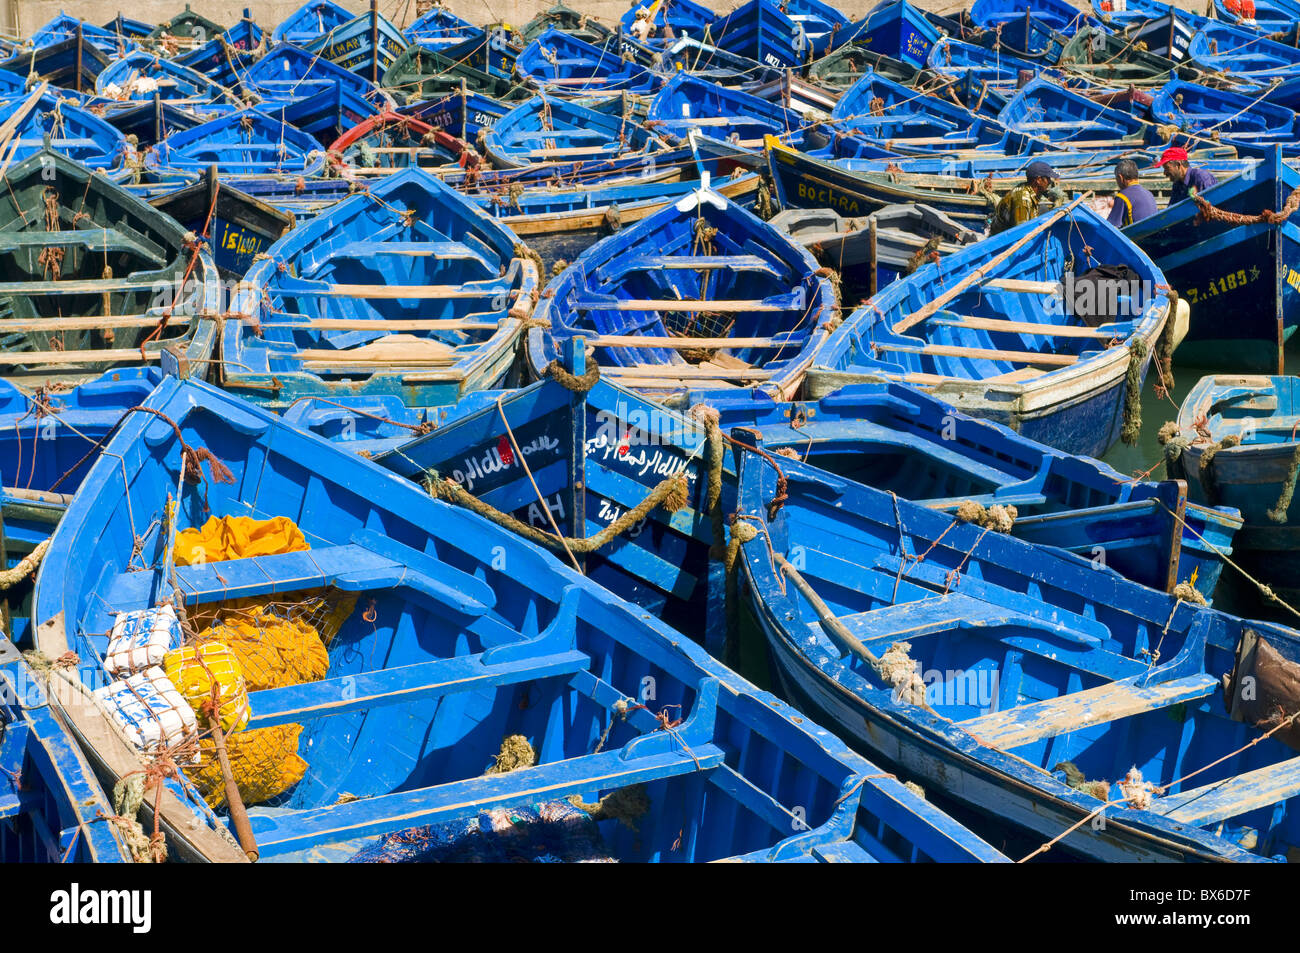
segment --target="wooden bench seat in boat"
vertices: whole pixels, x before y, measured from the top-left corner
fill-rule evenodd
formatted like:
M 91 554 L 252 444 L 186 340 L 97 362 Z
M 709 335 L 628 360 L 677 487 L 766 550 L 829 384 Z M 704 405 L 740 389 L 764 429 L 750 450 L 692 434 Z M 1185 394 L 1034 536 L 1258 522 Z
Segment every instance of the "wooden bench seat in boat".
M 774 276 L 778 274 L 771 262 L 757 255 L 705 256 L 661 255 L 635 255 L 621 261 L 609 273 L 611 281 L 624 277 L 633 272 L 656 270 L 718 270 L 723 269 L 741 272 L 763 272 Z
M 875 351 L 922 354 L 932 356 L 963 357 L 1034 365 L 1039 364 L 1053 366 L 1068 366 L 1078 362 L 1080 358 L 1078 355 L 1028 351 L 994 349 L 941 344 L 929 344 L 919 347 L 908 345 L 875 342 L 871 345 Z
M 1056 698 L 1027 704 L 960 722 L 960 727 L 990 747 L 1009 750 L 1040 740 L 1210 696 L 1220 687 L 1219 679 L 1207 674 L 1196 674 L 1154 685 L 1140 686 L 1129 680 L 1110 683 Z
M 151 262 L 154 268 L 167 264 L 160 247 L 114 229 L 90 228 L 78 228 L 55 231 L 24 231 L 20 233 L 23 240 L 22 246 L 16 246 L 8 233 L 0 233 L 0 252 L 7 252 L 21 247 L 84 246 L 88 252 L 103 254 L 113 252 L 127 252 Z
M 793 293 L 761 299 L 739 300 L 682 299 L 621 299 L 613 297 L 580 299 L 571 303 L 574 309 L 580 311 L 608 310 L 627 311 L 692 312 L 696 311 L 721 313 L 780 312 L 806 306 L 797 302 Z
M 449 260 L 484 260 L 482 255 L 462 242 L 449 241 L 443 242 L 390 242 L 361 240 L 347 243 L 336 249 L 332 249 L 322 263 L 343 258 L 392 257 L 430 257 Z
M 277 284 L 276 292 L 280 295 L 294 297 L 330 297 L 372 299 L 437 299 L 460 298 L 490 298 L 502 294 L 519 293 L 503 279 L 493 279 L 490 284 L 417 285 L 357 284 L 327 284 L 316 279 L 295 279 L 281 276 Z
M 1300 757 L 1295 757 L 1180 793 L 1154 799 L 1150 810 L 1172 820 L 1192 826 L 1203 826 L 1238 816 L 1259 808 L 1272 806 L 1300 794 Z
M 495 602 L 495 595 L 485 582 L 437 563 L 427 555 L 374 532 L 362 529 L 353 535 L 351 543 L 275 555 L 214 562 L 175 568 L 176 582 L 188 605 L 280 594 L 331 586 L 348 592 L 407 586 L 459 615 L 473 617 L 484 615 Z M 131 610 L 147 603 L 159 574 L 147 570 L 121 573 L 104 589 L 103 606 L 108 613 Z M 417 569 L 439 567 L 436 573 L 408 573 L 407 565 Z
M 936 317 L 929 318 L 928 324 L 934 325 L 1024 334 L 1034 336 L 1087 338 L 1103 340 L 1108 340 L 1113 337 L 1124 337 L 1127 331 L 1123 330 L 1095 328 L 1084 325 L 1071 325 L 1007 320 L 974 316 L 949 318 Z

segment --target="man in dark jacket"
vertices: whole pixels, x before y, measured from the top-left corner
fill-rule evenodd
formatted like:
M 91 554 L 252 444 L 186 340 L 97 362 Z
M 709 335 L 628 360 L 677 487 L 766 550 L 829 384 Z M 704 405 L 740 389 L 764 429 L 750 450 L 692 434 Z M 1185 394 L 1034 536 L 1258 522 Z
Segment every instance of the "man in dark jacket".
M 1165 150 L 1156 166 L 1163 169 L 1164 173 L 1172 184 L 1170 200 L 1171 205 L 1187 198 L 1192 194 L 1201 194 L 1216 184 L 1216 179 L 1208 170 L 1190 167 L 1188 154 L 1184 148 L 1172 147 Z
M 1108 218 L 1109 222 L 1118 227 L 1123 227 L 1155 214 L 1157 210 L 1155 199 L 1151 192 L 1139 184 L 1139 171 L 1136 163 L 1130 159 L 1122 159 L 1115 167 L 1115 179 L 1119 189 L 1114 197 L 1114 203 Z
M 998 234 L 1035 217 L 1039 214 L 1040 199 L 1052 189 L 1059 175 L 1048 163 L 1036 159 L 1026 167 L 1026 182 L 1017 186 L 1000 199 L 996 207 L 990 227 L 990 235 Z

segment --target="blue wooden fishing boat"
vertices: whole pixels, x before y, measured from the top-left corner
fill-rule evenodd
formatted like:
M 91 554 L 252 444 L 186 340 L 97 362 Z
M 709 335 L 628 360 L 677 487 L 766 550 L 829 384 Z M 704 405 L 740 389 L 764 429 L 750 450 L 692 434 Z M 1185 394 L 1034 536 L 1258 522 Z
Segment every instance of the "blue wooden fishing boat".
M 1102 105 L 1075 91 L 1067 89 L 1041 76 L 1023 86 L 999 113 L 998 120 L 1010 130 L 1049 141 L 1054 147 L 1062 149 L 1080 149 L 1121 147 L 1142 144 L 1148 125 L 1128 111 Z
M 603 112 L 547 95 L 540 95 L 515 107 L 494 123 L 485 136 L 486 157 L 498 168 L 516 168 L 559 160 L 565 161 L 598 160 L 639 153 L 648 153 L 662 147 L 662 142 L 621 108 L 617 113 Z
M 237 91 L 241 90 L 243 73 L 256 60 L 258 52 L 265 52 L 265 34 L 261 27 L 252 20 L 251 11 L 245 8 L 243 17 L 227 30 L 216 35 L 195 49 L 176 58 L 176 62 L 209 77 L 222 86 Z
M 0 50 L 0 68 L 32 80 L 44 80 L 56 86 L 79 93 L 93 90 L 96 76 L 110 63 L 110 56 L 102 51 L 86 35 L 77 35 L 64 41 L 16 51 L 10 56 L 6 50 Z
M 113 19 L 103 25 L 103 29 L 107 31 L 117 38 L 132 40 L 146 39 L 152 31 L 155 25 L 126 17 L 120 11 Z
M 109 369 L 145 365 L 158 361 L 164 348 L 174 348 L 197 374 L 206 373 L 215 337 L 215 323 L 206 316 L 221 312 L 217 271 L 206 249 L 184 227 L 123 190 L 108 178 L 54 151 L 34 153 L 10 166 L 4 177 L 11 200 L 0 211 L 0 303 L 0 375 L 23 390 L 66 390 Z
M 20 161 L 48 149 L 92 168 L 101 168 L 114 174 L 122 167 L 131 151 L 123 134 L 104 120 L 88 111 L 62 102 L 61 97 L 43 84 L 32 91 L 0 100 L 0 110 L 8 114 L 7 121 L 13 122 L 13 133 L 6 145 L 6 157 L 12 162 Z
M 534 316 L 550 326 L 530 328 L 527 340 L 528 365 L 537 377 L 559 356 L 564 340 L 579 335 L 597 349 L 595 360 L 605 374 L 637 390 L 677 402 L 689 394 L 758 384 L 769 393 L 793 396 L 829 331 L 828 324 L 839 311 L 830 285 L 809 253 L 785 235 L 707 187 L 591 247 L 550 284 Z
M 306 50 L 378 85 L 386 70 L 406 48 L 408 44 L 401 30 L 380 14 L 373 3 L 370 10 L 330 30 L 327 34 L 304 45 Z
M 832 49 L 852 43 L 867 46 L 872 52 L 892 57 L 915 67 L 924 66 L 934 44 L 940 40 L 940 33 L 919 8 L 907 0 L 884 0 L 869 11 L 864 18 L 836 31 Z
M 538 286 L 537 266 L 523 256 L 519 239 L 464 197 L 416 166 L 395 173 L 295 228 L 270 249 L 267 258 L 255 263 L 231 309 L 250 318 L 227 326 L 224 342 L 224 386 L 259 401 L 281 407 L 304 395 L 400 394 L 414 406 L 443 405 L 470 391 L 500 386 L 512 369 L 522 321 L 530 316 Z
M 347 448 L 367 451 L 380 465 L 419 482 L 449 477 L 465 492 L 434 488 L 461 506 L 488 506 L 515 519 L 511 526 L 566 558 L 566 547 L 590 578 L 636 602 L 720 656 L 735 650 L 725 617 L 725 590 L 715 516 L 734 510 L 735 468 L 731 450 L 695 410 L 679 414 L 604 378 L 576 399 L 561 383 L 548 379 L 516 392 L 479 395 L 464 406 L 428 409 L 434 425 L 413 437 L 414 421 L 365 404 L 313 410 L 319 432 Z M 1135 483 L 1096 461 L 1061 454 L 991 424 L 963 416 L 940 402 L 899 385 L 857 385 L 819 401 L 788 403 L 745 397 L 709 400 L 723 430 L 738 424 L 758 428 L 769 451 L 794 454 L 836 476 L 859 480 L 949 514 L 965 499 L 991 505 L 998 499 L 1021 508 L 1013 532 L 1021 538 L 1094 558 L 1103 546 L 1110 567 L 1165 589 L 1173 578 L 1211 593 L 1241 520 L 1234 510 L 1186 504 L 1186 491 L 1171 484 Z M 655 506 L 626 533 L 613 524 L 679 472 L 687 482 L 686 506 L 673 512 Z M 719 510 L 710 506 L 708 486 L 719 485 Z M 524 455 L 501 437 L 507 425 Z
M 772 0 L 749 0 L 735 10 L 719 15 L 707 29 L 706 39 L 722 49 L 763 65 L 776 68 L 801 68 L 814 56 L 811 41 L 803 26 L 788 15 Z
M 1125 29 L 1160 17 L 1171 5 L 1155 0 L 1092 0 L 1091 6 L 1096 19 L 1119 29 Z
M 1176 126 L 1179 130 L 1202 141 L 1211 137 L 1216 141 L 1236 146 L 1241 154 L 1264 154 L 1272 145 L 1282 145 L 1286 153 L 1295 154 L 1297 117 L 1294 111 L 1268 102 L 1268 94 L 1244 94 L 1174 79 L 1155 92 L 1150 108 L 1151 117 L 1157 122 Z
M 484 30 L 452 12 L 440 4 L 435 4 L 402 31 L 409 44 L 416 44 L 435 49 L 445 46 L 457 44 L 469 39 L 481 39 L 484 35 Z
M 354 15 L 350 11 L 331 0 L 310 0 L 282 21 L 271 34 L 272 44 L 288 43 L 298 47 L 303 47 L 329 34 L 352 19 Z
M 1268 681 L 1267 697 L 1289 711 L 1295 704 L 1278 684 L 1279 669 L 1294 672 L 1300 655 L 1300 634 L 1280 626 L 1246 621 L 1132 583 L 1076 557 L 1057 554 L 862 485 L 832 477 L 796 461 L 738 451 L 741 564 L 750 607 L 767 640 L 773 665 L 788 697 L 840 731 L 852 745 L 941 787 L 957 800 L 1071 853 L 1101 861 L 1253 861 L 1290 857 L 1297 837 L 1288 804 L 1299 793 L 1292 737 L 1264 735 L 1279 717 L 1249 689 L 1259 677 Z M 753 435 L 735 428 L 732 438 L 754 445 Z
M 1266 85 L 1277 76 L 1283 79 L 1294 78 L 1300 65 L 1300 49 L 1267 38 L 1257 31 L 1217 21 L 1206 21 L 1187 44 L 1187 57 L 1203 69 L 1222 73 L 1235 79 L 1252 81 Z
M 838 101 L 831 113 L 835 129 L 852 135 L 890 153 L 920 153 L 958 151 L 986 145 L 1011 146 L 1004 128 L 998 123 L 979 116 L 954 102 L 923 94 L 873 72 L 866 72 Z
M 235 182 L 250 179 L 314 176 L 325 167 L 325 148 L 312 137 L 283 121 L 277 121 L 255 109 L 249 108 L 213 119 L 168 138 L 151 149 L 145 156 L 145 167 L 159 174 L 173 174 L 191 180 L 214 164 L 223 178 Z
M 1038 58 L 1053 64 L 1070 36 L 1087 15 L 1065 0 L 1034 0 L 1031 4 L 1019 0 L 975 0 L 970 9 L 970 19 L 976 27 L 985 31 L 986 42 L 990 39 L 994 45 L 1020 55 Z
M 571 262 L 593 244 L 612 233 L 655 214 L 699 188 L 699 179 L 674 176 L 667 178 L 654 175 L 642 177 L 632 176 L 564 189 L 527 189 L 504 198 L 496 191 L 473 193 L 474 202 L 521 237 L 540 257 L 546 270 L 558 262 Z M 719 169 L 730 164 L 725 160 L 713 161 L 702 157 L 699 163 L 712 178 L 713 186 L 719 194 L 751 210 L 762 188 L 759 174 L 741 169 L 729 170 L 724 176 Z
M 687 141 L 694 130 L 700 130 L 715 138 L 749 149 L 762 146 L 765 135 L 777 136 L 797 147 L 804 142 L 806 121 L 796 111 L 745 92 L 700 79 L 685 72 L 678 72 L 669 79 L 650 102 L 646 117 L 648 128 L 671 141 Z
M 657 84 L 656 76 L 643 66 L 624 60 L 620 51 L 601 48 L 556 29 L 548 28 L 524 48 L 518 55 L 515 66 L 520 76 L 536 87 L 563 95 L 631 93 L 649 93 Z
M 1013 95 L 1022 74 L 1050 76 L 1054 82 L 1065 82 L 1065 76 L 1058 70 L 1044 70 L 1043 64 L 1000 50 L 996 50 L 944 36 L 934 43 L 924 64 L 934 71 L 945 75 L 967 77 L 972 84 L 985 82 L 1010 88 L 1006 90 L 1008 98 Z
M 1186 396 L 1177 414 L 1178 439 L 1165 444 L 1167 467 L 1171 476 L 1187 480 L 1192 497 L 1237 507 L 1245 520 L 1235 558 L 1293 607 L 1300 598 L 1300 562 L 1300 507 L 1293 505 L 1297 442 L 1296 423 L 1300 418 L 1300 391 L 1295 377 L 1273 376 L 1212 375 L 1202 378 Z
M 1294 31 L 1300 19 L 1300 6 L 1286 0 L 1252 0 L 1249 9 L 1250 17 L 1246 16 L 1239 1 L 1230 3 L 1223 0 L 1212 0 L 1213 14 L 1217 19 L 1249 29 L 1254 29 L 1266 34 L 1275 34 Z
M 116 613 L 157 607 L 165 591 L 198 630 L 190 649 L 231 624 L 286 627 L 314 664 L 267 676 L 245 667 L 249 717 L 222 736 L 243 806 L 210 809 L 197 799 L 195 783 L 222 804 L 210 740 L 198 740 L 199 762 L 162 781 L 144 800 L 142 821 L 160 825 L 172 857 L 191 860 L 338 861 L 432 856 L 472 820 L 502 809 L 560 819 L 561 853 L 632 861 L 783 860 L 1000 860 L 1000 854 L 773 697 L 761 692 L 654 619 L 488 521 L 441 503 L 405 481 L 208 385 L 168 379 L 147 401 L 152 413 L 134 413 L 105 451 L 127 468 L 129 492 L 98 463 L 52 541 L 34 599 L 41 651 L 103 659 Z M 109 680 L 101 665 L 82 665 L 80 671 L 55 670 L 51 704 L 110 782 L 145 768 L 160 752 L 133 745 L 105 705 L 88 704 L 88 693 Z M 248 517 L 286 521 L 300 540 L 264 556 L 224 550 L 219 561 L 190 564 L 175 543 L 213 519 Z M 185 483 L 185 457 L 201 447 L 222 465 L 198 486 Z M 140 558 L 118 524 L 144 518 Z M 274 760 L 274 784 L 249 777 L 245 769 Z
M 304 99 L 321 91 L 344 87 L 356 96 L 374 101 L 384 101 L 374 84 L 356 74 L 290 44 L 283 43 L 274 47 L 242 74 L 243 89 L 254 93 L 265 101 L 281 103 Z
M 1122 436 L 1135 441 L 1127 378 L 1142 379 L 1172 306 L 1163 275 L 1149 257 L 1089 208 L 1079 206 L 1082 199 L 931 263 L 887 287 L 847 318 L 821 349 L 805 383 L 808 396 L 822 396 L 847 383 L 865 380 L 893 380 L 920 386 L 963 411 L 1003 423 L 1027 437 L 1070 453 L 1100 457 Z M 1127 279 L 1082 278 L 1102 265 L 1128 267 Z
M 1145 21 L 1134 24 L 1125 31 L 1134 45 L 1142 42 L 1150 52 L 1178 63 L 1188 62 L 1191 41 L 1196 32 L 1207 25 L 1217 25 L 1216 21 L 1167 4 L 1150 4 L 1160 10 L 1153 10 Z
M 925 72 L 923 68 L 871 49 L 869 40 L 844 45 L 813 62 L 808 69 L 808 80 L 829 92 L 841 94 L 851 88 L 865 71 L 873 71 L 888 78 L 909 85 L 917 85 L 925 80 Z
M 454 62 L 508 80 L 517 81 L 516 62 L 523 48 L 517 44 L 518 35 L 506 25 L 491 25 L 483 38 L 473 38 L 443 48 L 440 52 Z M 580 41 L 589 42 L 586 32 L 564 34 Z
M 143 50 L 137 50 L 113 62 L 98 75 L 95 82 L 95 90 L 101 97 L 121 101 L 147 101 L 157 97 L 183 105 L 198 106 L 212 104 L 234 109 L 244 105 L 236 93 L 210 78 L 175 61 L 162 58 L 156 53 Z
M 144 151 L 170 135 L 200 125 L 204 119 L 179 105 L 156 96 L 151 100 L 117 108 L 105 113 L 105 119 L 125 136 L 135 136 L 136 151 Z
M 11 641 L 0 632 L 0 766 L 4 774 L 0 790 L 0 863 L 127 863 L 131 858 L 114 828 L 113 816 L 117 813 L 71 737 L 59 723 L 47 702 L 45 682 L 28 664 Z
M 132 39 L 82 21 L 61 12 L 48 22 L 25 38 L 24 45 L 36 50 L 59 45 L 76 39 L 79 35 L 101 52 L 110 57 L 122 56 L 134 49 L 135 45 Z
M 634 0 L 618 21 L 625 35 L 636 35 L 635 27 L 643 9 L 654 30 L 645 38 L 645 42 L 667 44 L 672 40 L 687 36 L 699 39 L 717 17 L 711 8 L 692 0 Z
M 1261 164 L 1232 177 L 1222 177 L 1216 186 L 1129 226 L 1125 234 L 1154 260 L 1170 284 L 1191 306 L 1191 325 L 1178 353 L 1181 361 L 1250 370 L 1271 370 L 1282 367 L 1282 346 L 1291 337 L 1300 318 L 1300 221 L 1289 218 L 1300 202 L 1300 174 L 1283 160 L 1281 147 L 1275 146 Z
M 284 122 L 311 136 L 319 142 L 332 142 L 359 124 L 379 114 L 383 110 L 375 102 L 347 87 L 326 81 L 318 84 L 313 82 L 301 87 L 308 94 L 288 101 L 276 100 L 263 103 L 258 109 L 274 120 Z
M 486 133 L 511 109 L 509 105 L 477 92 L 453 92 L 446 95 L 416 102 L 399 110 L 404 115 L 408 115 L 450 133 L 469 143 L 476 143 L 481 136 L 486 140 Z

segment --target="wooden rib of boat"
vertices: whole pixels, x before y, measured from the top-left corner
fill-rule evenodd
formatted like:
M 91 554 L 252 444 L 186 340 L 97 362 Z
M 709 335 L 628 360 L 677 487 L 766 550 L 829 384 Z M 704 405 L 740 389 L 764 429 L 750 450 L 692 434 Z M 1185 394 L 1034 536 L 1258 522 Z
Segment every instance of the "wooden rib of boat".
M 282 408 L 303 395 L 339 396 L 399 393 L 416 405 L 447 404 L 467 392 L 501 386 L 514 367 L 515 349 L 523 321 L 531 314 L 538 285 L 537 267 L 522 255 L 519 239 L 467 199 L 421 168 L 411 166 L 382 179 L 290 231 L 251 269 L 231 310 L 251 317 L 225 326 L 223 371 L 227 388 Z
M 292 604 L 326 606 L 331 622 L 318 615 L 327 669 L 313 681 L 251 690 L 248 731 L 278 726 L 302 764 L 298 781 L 265 806 L 246 793 L 246 826 L 203 805 L 173 776 L 143 809 L 142 821 L 160 825 L 172 857 L 189 860 L 361 860 L 385 856 L 395 843 L 436 845 L 449 827 L 495 809 L 570 808 L 569 796 L 590 803 L 631 787 L 629 822 L 581 820 L 595 855 L 627 861 L 790 860 L 1001 860 L 999 853 L 768 694 L 759 691 L 649 616 L 488 521 L 456 509 L 252 405 L 204 384 L 166 380 L 146 403 L 177 426 L 144 413 L 132 415 L 106 450 L 127 466 L 129 491 L 99 461 L 53 539 L 34 599 L 40 649 L 101 658 L 114 612 L 156 606 L 159 578 L 190 620 L 214 619 L 254 600 L 265 617 Z M 55 671 L 49 700 L 110 782 L 144 768 L 150 761 L 86 695 L 104 674 L 99 664 Z M 295 551 L 182 566 L 171 550 L 177 532 L 221 516 L 292 520 L 306 544 Z M 233 481 L 178 486 L 183 446 L 216 453 Z M 146 571 L 132 571 L 132 541 L 118 530 L 137 517 Z M 532 756 L 507 765 L 501 752 L 522 749 Z M 642 691 L 647 671 L 656 680 L 653 700 Z M 796 804 L 807 821 L 790 831 Z M 226 735 L 227 746 L 245 741 L 237 729 Z M 712 823 L 715 808 L 727 812 L 728 823 Z M 244 850 L 231 845 L 232 826 Z
M 205 372 L 214 341 L 219 292 L 215 264 L 182 226 L 96 173 L 56 152 L 37 153 L 10 167 L 6 177 L 12 200 L 0 208 L 0 253 L 5 264 L 0 272 L 0 341 L 0 374 L 25 391 L 57 382 L 73 386 L 111 367 L 132 367 L 157 361 L 164 346 L 177 349 L 197 375 Z
M 1300 660 L 1300 634 L 1280 626 L 1242 620 L 1144 588 L 1073 557 L 1060 556 L 858 483 L 830 478 L 801 462 L 740 452 L 739 524 L 751 526 L 741 559 L 748 601 L 766 638 L 781 685 L 798 704 L 839 729 L 855 746 L 943 787 L 960 801 L 1072 853 L 1097 861 L 1253 861 L 1285 859 L 1295 848 L 1287 803 L 1298 794 L 1294 738 L 1265 737 L 1264 705 L 1243 701 L 1271 660 L 1289 674 Z M 1284 691 L 1271 697 L 1288 707 L 1295 704 Z M 1104 810 L 1104 826 L 1086 823 Z M 731 437 L 754 444 L 742 428 Z M 783 496 L 773 506 L 779 477 Z
M 706 187 L 590 248 L 549 285 L 535 316 L 550 325 L 528 331 L 528 358 L 531 371 L 540 377 L 570 336 L 612 336 L 620 342 L 597 347 L 596 360 L 603 372 L 637 390 L 677 401 L 699 392 L 756 385 L 773 394 L 794 395 L 828 332 L 827 323 L 838 313 L 829 281 L 820 275 L 814 258 L 787 236 Z
M 806 385 L 809 396 L 822 396 L 847 383 L 865 380 L 890 380 L 917 385 L 969 413 L 1002 422 L 1030 438 L 1070 453 L 1100 457 L 1119 439 L 1126 419 L 1126 379 L 1131 365 L 1143 376 L 1172 306 L 1163 274 L 1139 248 L 1089 208 L 1079 206 L 1082 199 L 927 265 L 887 287 L 851 315 L 822 348 Z M 1133 280 L 1074 285 L 1075 278 L 1102 264 L 1132 268 Z M 1101 327 L 1108 336 L 1091 338 L 1072 333 L 1083 327 Z

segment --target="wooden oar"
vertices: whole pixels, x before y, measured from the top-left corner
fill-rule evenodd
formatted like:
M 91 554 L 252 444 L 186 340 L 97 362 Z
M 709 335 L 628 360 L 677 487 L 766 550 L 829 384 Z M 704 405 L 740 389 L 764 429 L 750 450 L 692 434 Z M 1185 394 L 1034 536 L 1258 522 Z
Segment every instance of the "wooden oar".
M 893 332 L 901 334 L 931 316 L 970 287 L 983 279 L 989 270 L 1009 259 L 1012 255 L 1054 224 L 1080 204 L 1092 196 L 1093 192 L 1087 192 L 1075 201 L 1051 214 L 1044 222 L 1023 236 L 1002 252 L 983 265 L 975 269 L 945 292 L 916 311 L 906 316 L 892 326 Z

